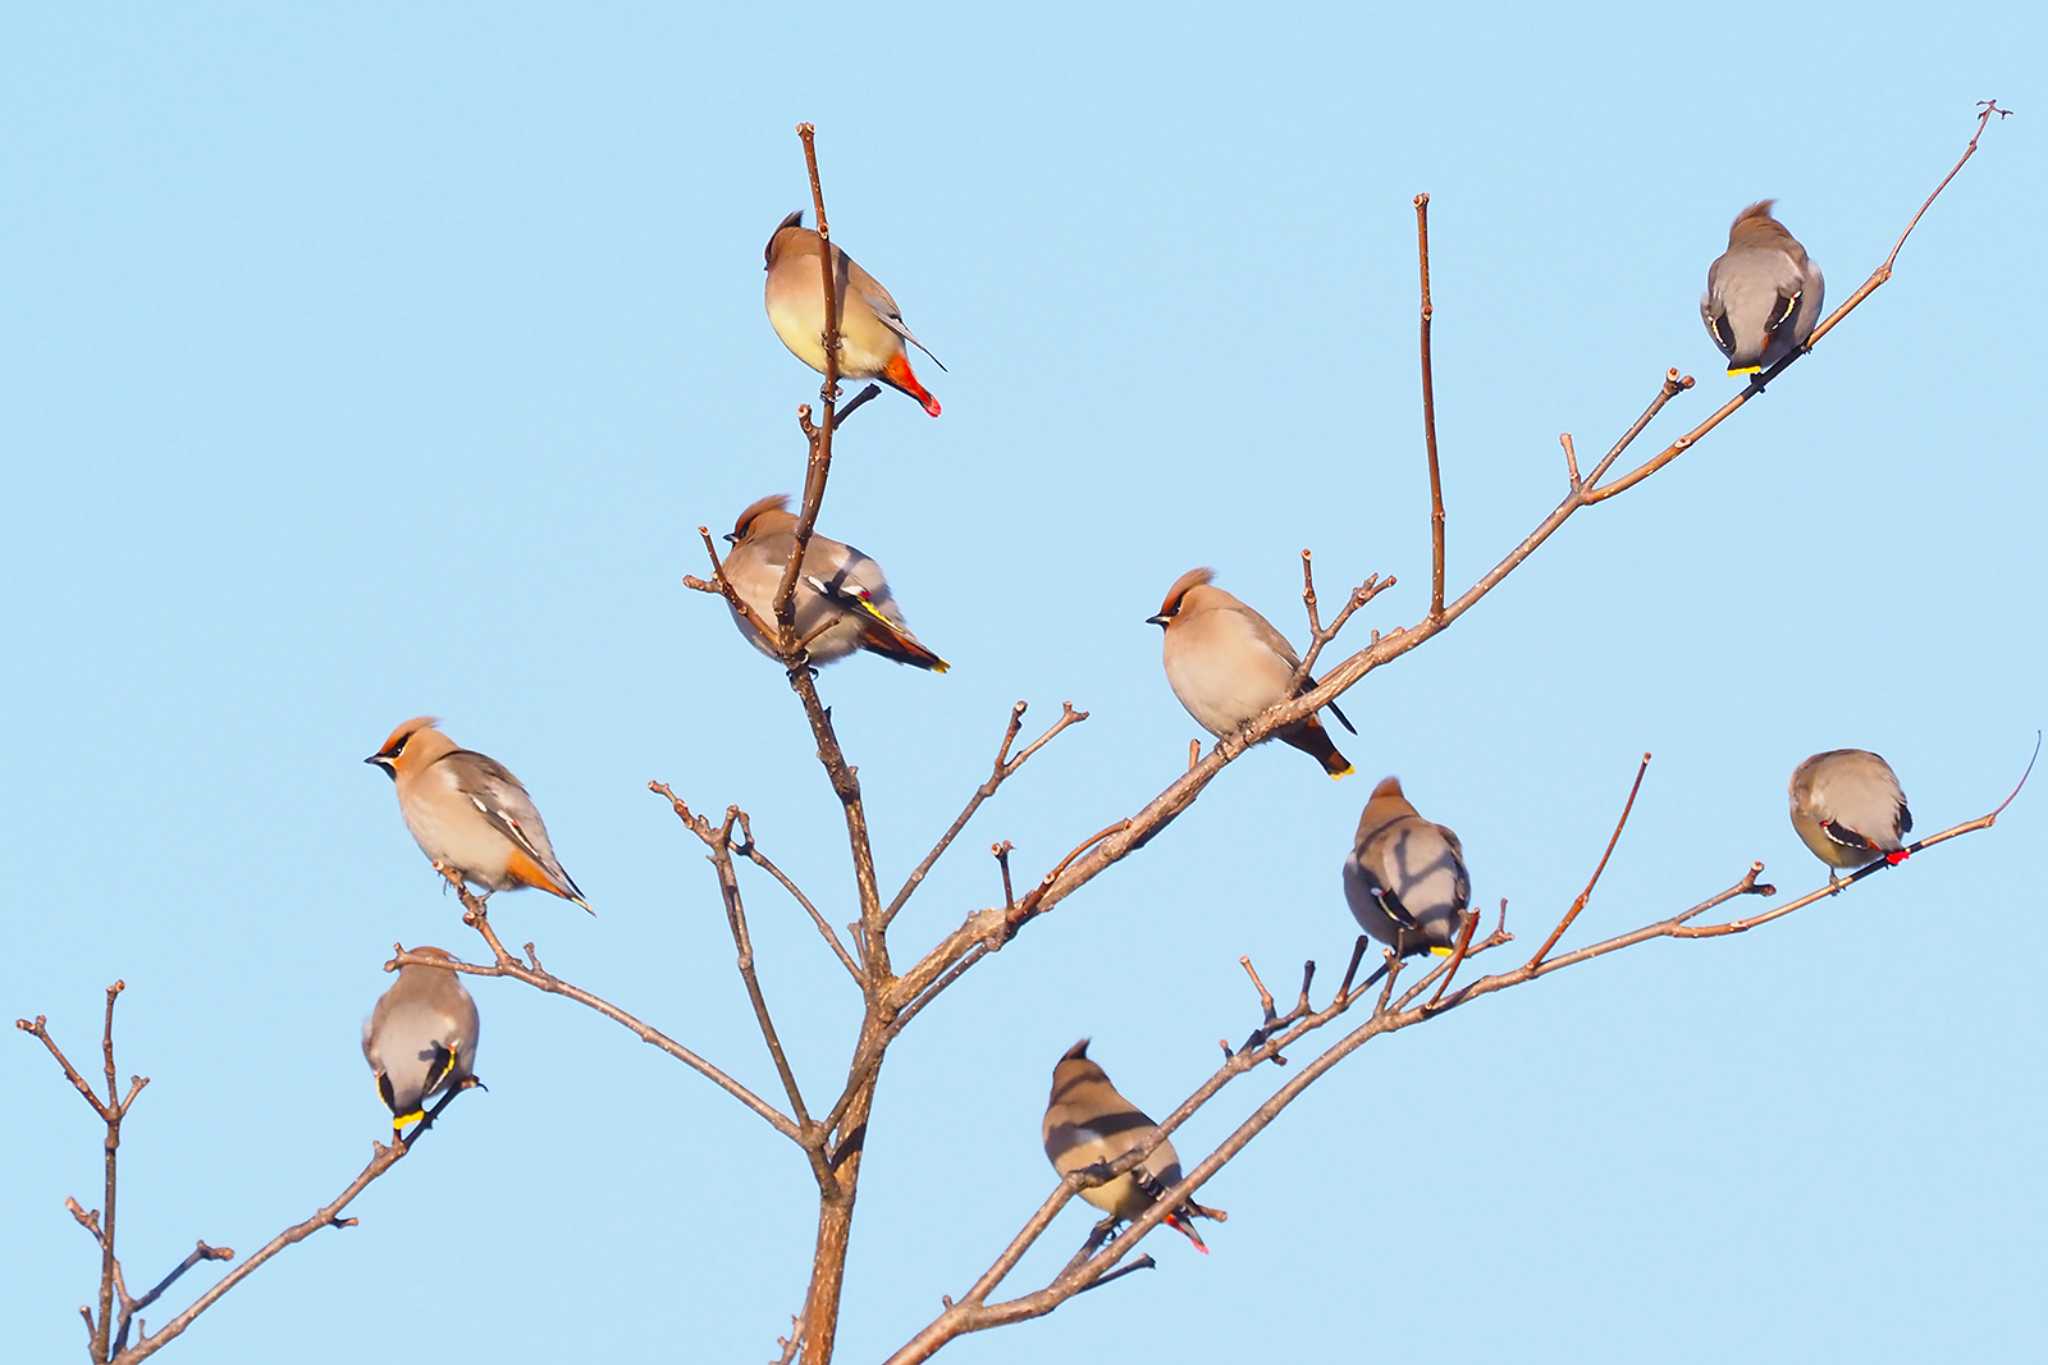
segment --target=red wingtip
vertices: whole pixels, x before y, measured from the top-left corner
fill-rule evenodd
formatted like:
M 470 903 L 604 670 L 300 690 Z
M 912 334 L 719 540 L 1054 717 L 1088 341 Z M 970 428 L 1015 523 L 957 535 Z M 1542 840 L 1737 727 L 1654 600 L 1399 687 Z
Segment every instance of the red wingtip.
M 941 415 L 941 406 L 938 400 L 927 393 L 923 403 L 924 408 L 931 417 L 936 418 Z
M 906 357 L 900 353 L 890 358 L 884 367 L 882 377 L 888 382 L 915 399 L 931 417 L 937 418 L 941 411 L 940 403 L 917 379 Z
M 1170 1215 L 1165 1221 L 1168 1226 L 1179 1232 L 1189 1240 L 1197 1251 L 1205 1256 L 1209 1254 L 1209 1250 L 1203 1240 L 1188 1220 L 1182 1218 L 1178 1215 Z
M 1885 861 L 1890 865 L 1895 866 L 1907 860 L 1911 855 L 1910 850 L 1901 849 L 1885 854 Z

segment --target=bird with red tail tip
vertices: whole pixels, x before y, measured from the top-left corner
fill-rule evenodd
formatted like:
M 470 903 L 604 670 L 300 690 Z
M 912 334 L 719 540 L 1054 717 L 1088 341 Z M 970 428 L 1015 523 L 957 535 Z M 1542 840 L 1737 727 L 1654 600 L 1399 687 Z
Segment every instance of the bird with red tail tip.
M 1796 832 L 1809 849 L 1829 867 L 1830 887 L 1838 882 L 1836 869 L 1856 869 L 1881 859 L 1894 866 L 1910 856 L 1903 842 L 1914 823 L 1896 773 L 1879 754 L 1859 749 L 1840 749 L 1815 754 L 1797 765 L 1789 784 L 1790 817 Z
M 915 399 L 934 419 L 942 413 L 938 400 L 916 379 L 904 343 L 916 346 L 944 371 L 946 367 L 908 328 L 891 293 L 834 244 L 832 252 L 840 347 L 838 376 L 851 380 L 879 380 Z M 803 227 L 801 209 L 782 219 L 765 249 L 765 306 L 777 335 L 794 355 L 821 374 L 825 372 L 825 309 L 820 256 L 823 244 L 817 232 Z
M 1042 1138 L 1049 1160 L 1062 1177 L 1114 1161 L 1157 1135 L 1157 1125 L 1113 1087 L 1102 1068 L 1087 1056 L 1088 1038 L 1070 1047 L 1055 1067 L 1049 1103 L 1042 1124 Z M 1080 1189 L 1081 1198 L 1108 1214 L 1112 1223 L 1137 1219 L 1184 1176 L 1172 1143 L 1162 1138 L 1137 1167 L 1102 1184 Z M 1209 1251 L 1191 1221 L 1199 1216 L 1223 1222 L 1228 1215 L 1189 1200 L 1166 1217 L 1164 1223 L 1189 1239 L 1200 1253 Z

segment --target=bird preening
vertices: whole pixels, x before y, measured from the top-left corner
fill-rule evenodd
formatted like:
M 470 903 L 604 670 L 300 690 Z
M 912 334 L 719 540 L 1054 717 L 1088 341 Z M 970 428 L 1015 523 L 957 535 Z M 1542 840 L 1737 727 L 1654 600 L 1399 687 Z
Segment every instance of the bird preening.
M 384 992 L 362 1027 L 362 1050 L 376 1080 L 379 1096 L 390 1110 L 394 1137 L 404 1128 L 422 1120 L 425 1100 L 466 1084 L 482 1085 L 474 1078 L 479 1026 L 476 1004 L 451 967 L 425 963 L 409 963 L 399 967 L 395 982 Z M 422 946 L 410 950 L 413 956 L 435 959 L 435 964 L 455 962 L 453 955 L 438 947 Z
M 1837 870 L 1856 870 L 1880 859 L 1895 865 L 1910 856 L 1902 840 L 1913 828 L 1912 816 L 1896 773 L 1882 757 L 1864 749 L 1837 749 L 1814 754 L 1796 766 L 1788 788 L 1791 822 L 1800 839 L 1828 868 L 1831 887 L 1838 883 Z

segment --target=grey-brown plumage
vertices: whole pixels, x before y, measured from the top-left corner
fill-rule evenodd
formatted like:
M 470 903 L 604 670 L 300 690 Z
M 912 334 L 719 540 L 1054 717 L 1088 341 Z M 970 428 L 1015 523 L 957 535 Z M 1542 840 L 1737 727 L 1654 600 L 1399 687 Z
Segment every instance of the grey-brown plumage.
M 910 630 L 878 563 L 857 549 L 816 533 L 808 542 L 795 591 L 794 626 L 812 664 L 824 665 L 861 650 L 942 675 L 950 669 L 946 661 L 923 645 Z M 786 495 L 769 495 L 744 508 L 727 540 L 734 547 L 724 563 L 725 575 L 742 601 L 772 626 L 774 598 L 793 547 L 797 516 L 788 510 Z M 732 610 L 734 620 L 751 644 L 771 657 L 779 657 L 739 611 Z
M 477 1008 L 455 972 L 445 967 L 410 963 L 399 968 L 395 982 L 378 1001 L 363 1028 L 362 1051 L 376 1077 L 379 1094 L 392 1113 L 394 1131 L 421 1118 L 424 1101 L 474 1076 L 479 1024 Z M 455 957 L 438 947 L 415 947 L 411 953 L 452 962 Z
M 1398 779 L 1389 775 L 1375 787 L 1361 817 L 1343 872 L 1345 896 L 1355 918 L 1366 933 L 1405 956 L 1426 951 L 1441 954 L 1451 951 L 1469 914 L 1470 880 L 1459 839 L 1450 828 L 1424 820 L 1406 797 Z
M 1835 870 L 1859 868 L 1882 857 L 1894 863 L 1905 860 L 1903 837 L 1913 829 L 1911 813 L 1895 772 L 1879 754 L 1859 749 L 1840 749 L 1814 754 L 1795 767 L 1788 788 L 1791 821 L 1802 842 L 1828 866 L 1831 885 L 1837 880 Z
M 1087 1057 L 1088 1040 L 1084 1038 L 1064 1054 L 1055 1068 L 1049 1103 L 1042 1122 L 1042 1136 L 1048 1159 L 1062 1176 L 1116 1160 L 1157 1133 L 1157 1125 L 1116 1089 L 1100 1066 Z M 1156 1203 L 1161 1194 L 1182 1179 L 1181 1165 L 1170 1141 L 1161 1140 L 1137 1167 L 1107 1182 L 1079 1190 L 1081 1197 L 1119 1222 L 1135 1219 Z M 1189 1200 L 1164 1220 L 1206 1254 L 1208 1249 L 1190 1223 L 1195 1216 L 1220 1220 L 1226 1215 Z
M 1728 363 L 1727 374 L 1732 377 L 1763 371 L 1806 344 L 1821 317 L 1824 294 L 1823 273 L 1801 245 L 1770 213 L 1775 200 L 1766 199 L 1746 207 L 1731 224 L 1727 250 L 1711 265 L 1701 307 L 1703 321 Z
M 940 416 L 940 403 L 923 386 L 910 367 L 904 343 L 917 346 L 942 369 L 946 368 L 904 323 L 900 308 L 888 291 L 835 243 L 832 248 L 835 300 L 838 307 L 840 343 L 839 376 L 848 379 L 879 379 L 918 401 L 932 417 Z M 824 243 L 815 231 L 803 227 L 800 209 L 781 220 L 764 250 L 765 307 L 776 333 L 793 354 L 822 374 L 825 370 L 825 305 L 821 256 Z

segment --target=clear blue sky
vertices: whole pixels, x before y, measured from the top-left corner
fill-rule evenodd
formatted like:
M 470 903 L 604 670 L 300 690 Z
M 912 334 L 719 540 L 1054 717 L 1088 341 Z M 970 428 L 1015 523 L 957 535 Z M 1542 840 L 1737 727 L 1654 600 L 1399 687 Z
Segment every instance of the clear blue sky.
M 1893 283 L 1734 423 L 1638 492 L 1588 513 L 1452 632 L 1349 694 L 1359 776 L 1334 787 L 1290 750 L 1250 754 L 1165 836 L 1037 926 L 927 1014 L 891 1058 L 870 1143 L 841 1341 L 849 1363 L 893 1349 L 984 1266 L 1052 1186 L 1037 1135 L 1052 1061 L 1083 1033 L 1127 1093 L 1164 1113 L 1254 1020 L 1238 954 L 1288 982 L 1304 956 L 1340 963 L 1352 936 L 1338 874 L 1361 802 L 1384 772 L 1463 836 L 1480 898 L 1507 896 L 1526 947 L 1584 881 L 1642 750 L 1658 755 L 1635 821 L 1575 942 L 1664 914 L 1728 883 L 1756 856 L 1788 890 L 1821 878 L 1784 818 L 1785 776 L 1810 751 L 1858 744 L 1890 756 L 1927 831 L 1982 812 L 2010 785 L 2042 720 L 2041 171 L 2040 18 L 1843 6 L 1827 16 L 1523 12 L 1126 17 L 1106 7 L 1005 19 L 900 4 L 868 15 L 604 6 L 292 7 L 12 6 L 0 35 L 0 444 L 7 450 L 6 925 L 0 1003 L 89 1052 L 103 984 L 124 976 L 122 1068 L 154 1077 L 126 1134 L 121 1230 L 132 1282 L 149 1283 L 199 1236 L 247 1252 L 336 1193 L 386 1127 L 356 1042 L 393 940 L 474 949 L 364 756 L 397 720 L 426 710 L 526 779 L 599 919 L 534 893 L 497 903 L 505 935 L 773 1093 L 702 852 L 642 784 L 659 777 L 704 809 L 744 804 L 765 847 L 845 920 L 852 916 L 840 823 L 781 675 L 678 579 L 702 566 L 693 528 L 801 480 L 793 408 L 816 389 L 761 316 L 761 244 L 807 193 L 793 123 L 816 121 L 834 229 L 943 359 L 940 421 L 887 394 L 848 427 L 823 525 L 879 557 L 947 677 L 852 660 L 821 682 L 866 787 L 884 881 L 895 884 L 981 778 L 1011 700 L 1093 712 L 989 806 L 899 925 L 900 958 L 999 893 L 986 845 L 1010 837 L 1025 878 L 1172 779 L 1194 729 L 1166 688 L 1148 615 L 1177 573 L 1200 562 L 1298 637 L 1298 550 L 1313 545 L 1329 593 L 1375 569 L 1402 579 L 1361 625 L 1411 621 L 1427 599 L 1427 499 L 1416 397 L 1412 193 L 1434 194 L 1438 386 L 1455 592 L 1563 494 L 1558 431 L 1603 450 L 1676 363 L 1701 379 L 1652 432 L 1669 437 L 1729 391 L 1695 304 L 1734 211 L 1768 194 L 1846 298 L 1960 149 L 1983 96 L 2018 108 L 1921 227 Z M 955 1345 L 960 1361 L 1277 1358 L 2018 1360 L 2044 1335 L 2039 792 L 2001 825 L 1746 939 L 1641 948 L 1373 1045 L 1313 1092 L 1203 1194 L 1233 1213 L 1205 1260 L 1161 1242 L 1161 1267 L 1031 1324 Z M 811 1247 L 812 1185 L 794 1151 L 719 1092 L 583 1009 L 485 981 L 480 1071 L 493 1086 L 357 1204 L 361 1228 L 319 1235 L 259 1273 L 172 1349 L 177 1360 L 348 1362 L 400 1352 L 524 1363 L 661 1351 L 699 1360 L 765 1360 L 799 1301 Z M 37 1047 L 0 1046 L 11 1133 L 0 1168 L 0 1317 L 19 1360 L 70 1358 L 97 1263 L 60 1201 L 98 1202 L 97 1127 Z M 746 878 L 764 981 L 814 1103 L 829 1101 L 858 1002 L 794 906 Z M 1196 1119 L 1179 1147 L 1198 1154 L 1284 1077 L 1269 1069 Z M 1076 1205 L 1012 1283 L 1040 1284 L 1087 1230 Z

